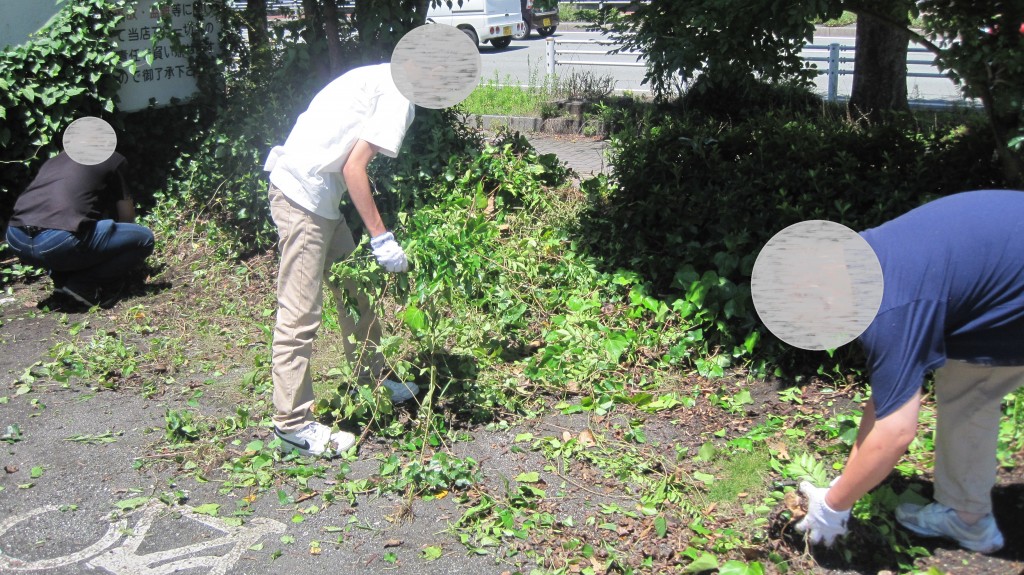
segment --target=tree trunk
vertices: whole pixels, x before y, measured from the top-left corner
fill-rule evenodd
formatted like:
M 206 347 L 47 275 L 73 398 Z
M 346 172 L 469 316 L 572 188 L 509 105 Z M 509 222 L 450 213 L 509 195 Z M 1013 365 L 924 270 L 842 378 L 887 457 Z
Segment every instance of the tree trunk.
M 883 120 L 888 112 L 909 110 L 907 95 L 907 52 L 909 37 L 891 23 L 909 26 L 908 8 L 901 2 L 897 2 L 891 13 L 882 15 L 888 22 L 873 15 L 858 13 L 856 37 L 855 71 L 848 111 L 854 118 L 875 121 Z
M 1017 118 L 1003 118 L 996 109 L 993 95 L 987 84 L 981 83 L 976 90 L 982 102 L 989 119 L 989 123 L 995 143 L 996 153 L 1001 165 L 1004 177 L 1010 186 L 1024 186 L 1024 166 L 1019 155 L 1012 150 L 1007 145 L 1017 125 Z
M 331 78 L 329 57 L 327 53 L 326 37 L 322 7 L 323 0 L 302 0 L 302 4 L 304 13 L 305 27 L 303 35 L 309 50 L 314 74 L 326 82 Z
M 343 69 L 341 41 L 339 36 L 338 21 L 338 14 L 336 0 L 323 0 L 323 5 L 324 27 L 326 38 L 328 53 L 329 70 L 332 77 L 339 75 Z
M 251 51 L 255 54 L 259 53 L 265 50 L 269 40 L 267 28 L 267 12 L 265 0 L 252 0 L 247 3 L 244 13 L 244 17 L 248 31 L 248 40 Z

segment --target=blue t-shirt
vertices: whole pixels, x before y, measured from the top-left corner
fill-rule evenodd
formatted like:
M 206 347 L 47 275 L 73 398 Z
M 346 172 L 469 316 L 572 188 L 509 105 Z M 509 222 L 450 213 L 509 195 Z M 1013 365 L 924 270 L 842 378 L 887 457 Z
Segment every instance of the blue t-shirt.
M 880 226 L 860 233 L 879 257 L 885 288 L 877 317 L 859 339 L 866 353 L 877 417 L 882 418 L 905 404 L 922 385 L 925 374 L 944 365 L 946 358 L 993 365 L 1024 365 L 1024 192 L 987 190 L 956 194 L 930 202 Z

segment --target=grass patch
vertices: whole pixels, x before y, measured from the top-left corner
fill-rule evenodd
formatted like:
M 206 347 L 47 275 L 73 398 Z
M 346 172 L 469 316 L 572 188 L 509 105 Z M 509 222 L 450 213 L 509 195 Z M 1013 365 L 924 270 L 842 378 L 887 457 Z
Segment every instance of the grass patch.
M 738 452 L 723 463 L 721 471 L 717 474 L 716 481 L 711 484 L 707 497 L 710 501 L 722 504 L 729 504 L 740 502 L 757 500 L 764 496 L 771 471 L 771 455 L 762 449 L 748 452 Z
M 848 26 L 856 23 L 857 19 L 857 15 L 850 11 L 844 11 L 840 17 L 824 21 L 815 22 L 818 24 L 827 27 L 837 27 Z
M 473 115 L 499 115 L 522 116 L 539 116 L 543 106 L 556 97 L 556 91 L 550 83 L 546 80 L 538 86 L 537 82 L 530 80 L 531 87 L 523 87 L 512 84 L 512 80 L 507 76 L 503 84 L 495 74 L 494 79 L 480 85 L 472 92 L 462 105 L 466 112 Z
M 571 3 L 563 2 L 558 4 L 560 18 L 562 22 L 577 22 L 592 23 L 599 20 L 600 16 L 599 10 L 580 8 Z

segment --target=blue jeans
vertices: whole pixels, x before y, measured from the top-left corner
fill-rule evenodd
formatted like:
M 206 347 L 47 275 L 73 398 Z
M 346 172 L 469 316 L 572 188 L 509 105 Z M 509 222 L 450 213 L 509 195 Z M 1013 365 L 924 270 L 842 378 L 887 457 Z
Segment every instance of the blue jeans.
M 47 269 L 57 287 L 64 286 L 84 293 L 121 282 L 129 272 L 144 261 L 154 248 L 154 236 L 148 228 L 135 224 L 101 220 L 90 231 L 75 233 L 54 229 L 43 230 L 33 237 L 20 228 L 12 226 L 8 228 L 6 236 L 9 247 L 23 263 Z

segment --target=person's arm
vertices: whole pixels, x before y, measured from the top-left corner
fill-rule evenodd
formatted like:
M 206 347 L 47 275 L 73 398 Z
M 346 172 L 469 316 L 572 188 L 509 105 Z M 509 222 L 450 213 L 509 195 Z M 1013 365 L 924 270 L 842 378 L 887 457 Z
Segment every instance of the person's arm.
M 370 162 L 379 150 L 373 145 L 360 139 L 356 143 L 342 168 L 342 174 L 352 201 L 371 237 L 379 236 L 387 231 L 372 195 L 367 169 Z
M 381 149 L 360 138 L 356 143 L 346 162 L 341 169 L 351 198 L 371 237 L 370 244 L 374 255 L 381 266 L 390 273 L 406 272 L 408 268 L 407 256 L 395 239 L 393 234 L 387 231 L 372 195 L 367 171 L 368 163 Z
M 117 200 L 115 205 L 117 222 L 134 223 L 136 216 L 136 210 L 133 199 L 129 193 L 122 174 L 118 170 L 117 175 L 120 182 L 121 192 L 121 198 Z
M 867 402 L 858 431 L 858 436 L 842 474 L 826 495 L 825 501 L 830 508 L 839 511 L 850 509 L 857 500 L 884 480 L 892 470 L 906 451 L 916 434 L 920 406 L 921 394 L 919 390 L 912 398 L 895 411 L 880 419 L 876 419 L 873 399 Z

